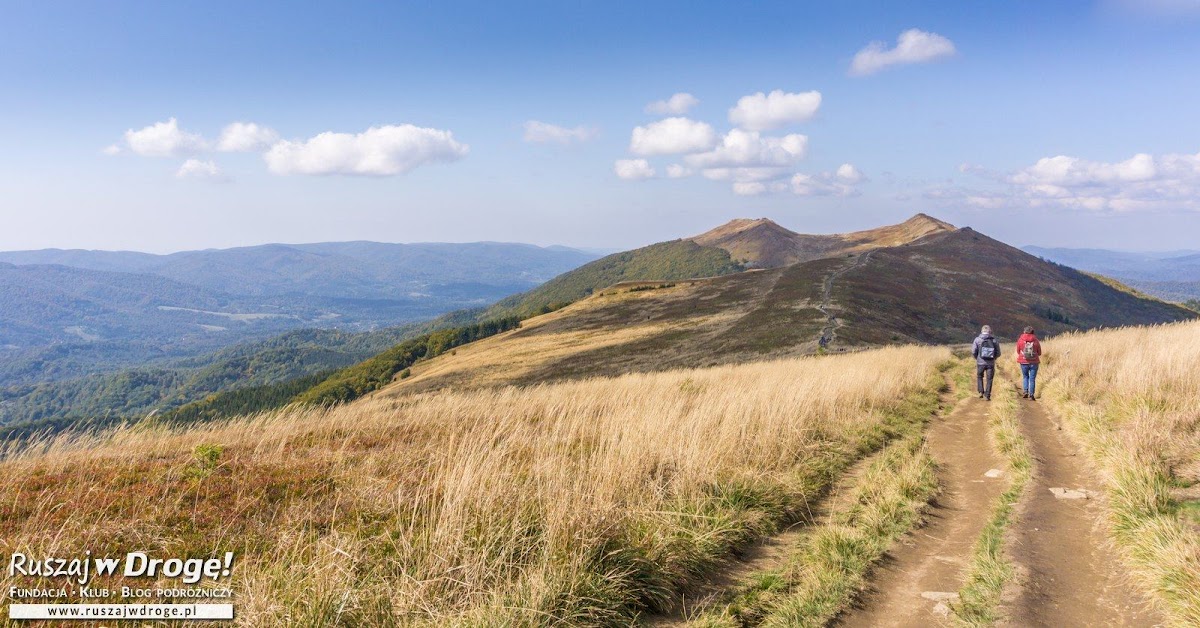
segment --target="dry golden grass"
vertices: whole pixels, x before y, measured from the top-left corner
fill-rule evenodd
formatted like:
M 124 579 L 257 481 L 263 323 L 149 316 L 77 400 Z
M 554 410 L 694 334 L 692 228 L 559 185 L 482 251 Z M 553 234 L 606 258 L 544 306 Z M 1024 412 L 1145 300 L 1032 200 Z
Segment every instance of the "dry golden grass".
M 250 625 L 404 624 L 521 625 L 628 623 L 640 612 L 662 606 L 679 588 L 736 545 L 796 518 L 851 460 L 885 443 L 901 398 L 936 394 L 936 367 L 950 357 L 946 349 L 908 347 L 821 358 L 810 358 L 535 386 L 376 399 L 327 410 L 290 411 L 176 432 L 160 429 L 126 430 L 89 443 L 60 440 L 0 464 L 0 550 L 70 555 L 89 549 L 96 555 L 133 551 L 193 556 L 234 550 L 239 623 Z M 198 446 L 220 445 L 215 465 L 204 462 Z M 0 575 L 0 596 L 13 583 Z
M 550 360 L 620 345 L 656 335 L 672 328 L 668 324 L 625 325 L 617 329 L 600 328 L 529 335 L 516 342 L 511 332 L 468 344 L 456 349 L 453 354 L 446 354 L 417 364 L 411 369 L 412 377 L 397 383 L 395 392 L 405 393 L 411 390 L 420 390 L 427 385 L 445 387 L 448 383 L 475 388 L 484 388 L 507 383 L 527 375 Z M 558 316 L 557 312 L 523 323 L 524 332 L 528 332 L 547 322 L 539 318 Z
M 1147 328 L 1130 328 L 1063 336 L 1046 343 L 1046 355 L 1039 377 L 1039 388 L 1098 462 L 1107 482 L 1112 509 L 1112 532 L 1117 545 L 1126 553 L 1137 576 L 1152 590 L 1173 624 L 1200 625 L 1200 530 L 1198 518 L 1200 472 L 1200 324 L 1195 322 Z
M 715 335 L 746 314 L 733 306 L 724 311 L 701 313 L 678 312 L 671 316 L 650 316 L 658 308 L 683 308 L 679 303 L 693 297 L 697 287 L 705 284 L 707 280 L 687 280 L 664 284 L 660 282 L 624 282 L 556 311 L 524 320 L 519 331 L 501 334 L 462 346 L 454 351 L 416 364 L 410 370 L 411 376 L 394 383 L 385 394 L 408 394 L 432 389 L 457 388 L 485 388 L 520 383 L 547 375 L 547 365 L 566 360 L 587 363 L 589 354 L 610 349 L 620 354 L 625 371 L 660 371 L 666 358 L 680 351 L 679 347 L 665 346 L 659 351 L 630 351 L 624 346 L 685 330 L 698 339 Z M 710 366 L 718 362 L 731 363 L 761 360 L 763 355 L 727 356 L 712 352 L 703 364 Z M 619 314 L 619 320 L 588 318 L 606 315 L 606 309 L 625 305 L 635 309 L 641 303 L 638 317 L 626 311 Z M 594 365 L 579 364 L 576 370 L 591 375 L 596 374 Z M 816 335 L 811 346 L 790 353 L 815 353 Z M 650 290 L 630 290 L 634 287 L 670 285 L 670 287 Z

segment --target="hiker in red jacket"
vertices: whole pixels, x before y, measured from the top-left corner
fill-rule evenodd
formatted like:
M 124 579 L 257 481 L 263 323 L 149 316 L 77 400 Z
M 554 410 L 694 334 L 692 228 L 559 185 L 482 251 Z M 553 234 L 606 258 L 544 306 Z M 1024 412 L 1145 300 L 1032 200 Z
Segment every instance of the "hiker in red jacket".
M 1040 342 L 1036 336 L 1032 326 L 1026 326 L 1016 344 L 1016 357 L 1021 369 L 1024 397 L 1035 401 L 1036 378 L 1042 351 Z

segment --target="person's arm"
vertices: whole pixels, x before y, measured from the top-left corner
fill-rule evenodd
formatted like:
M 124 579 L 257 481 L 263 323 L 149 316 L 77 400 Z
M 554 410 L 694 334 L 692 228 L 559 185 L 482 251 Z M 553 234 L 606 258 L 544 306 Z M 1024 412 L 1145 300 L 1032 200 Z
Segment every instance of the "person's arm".
M 980 346 L 980 341 L 977 337 L 973 342 L 973 354 L 972 352 L 973 357 L 978 358 Z

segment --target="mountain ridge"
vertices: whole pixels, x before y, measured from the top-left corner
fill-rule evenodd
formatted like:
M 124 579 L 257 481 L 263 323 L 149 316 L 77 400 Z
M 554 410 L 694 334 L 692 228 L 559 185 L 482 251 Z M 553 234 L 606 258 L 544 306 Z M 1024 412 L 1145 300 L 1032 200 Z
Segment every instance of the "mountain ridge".
M 459 348 L 456 353 L 413 365 L 410 377 L 394 382 L 385 394 L 405 394 L 439 388 L 535 384 L 544 381 L 734 363 L 894 344 L 951 344 L 971 341 L 982 324 L 989 324 L 1008 342 L 1027 324 L 1048 335 L 1094 327 L 1171 322 L 1196 318 L 1194 311 L 1124 291 L 1077 270 L 1044 261 L 968 227 L 959 228 L 922 215 L 901 224 L 839 237 L 840 247 L 826 250 L 834 255 L 771 268 L 707 278 L 666 281 L 650 278 L 612 284 L 560 310 L 527 320 L 521 328 Z M 780 231 L 763 221 L 745 220 L 725 224 L 704 241 L 715 242 L 763 228 Z
M 871 229 L 838 234 L 803 234 L 790 230 L 767 218 L 749 219 L 735 219 L 708 231 L 688 239 L 704 246 L 713 246 L 727 251 L 733 259 L 751 268 L 774 268 L 800 262 L 852 253 L 879 247 L 906 244 L 935 233 L 956 230 L 955 226 L 923 213 L 918 213 L 903 222 Z

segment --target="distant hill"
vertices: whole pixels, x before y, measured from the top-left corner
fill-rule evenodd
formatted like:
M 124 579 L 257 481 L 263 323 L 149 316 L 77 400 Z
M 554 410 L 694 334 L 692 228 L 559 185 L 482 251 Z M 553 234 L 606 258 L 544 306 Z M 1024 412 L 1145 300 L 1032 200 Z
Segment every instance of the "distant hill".
M 195 355 L 241 342 L 266 338 L 296 328 L 338 328 L 348 331 L 363 331 L 432 317 L 456 308 L 485 305 L 508 292 L 480 289 L 457 298 L 348 299 L 301 295 L 257 296 L 227 293 L 147 274 L 87 270 L 62 266 L 0 264 L 0 387 L 63 379 Z
M 151 275 L 78 269 L 61 266 L 0 264 L 0 386 L 67 377 L 213 349 L 241 340 L 263 337 L 294 327 L 320 324 L 332 304 L 236 296 Z
M 341 298 L 390 299 L 461 294 L 463 286 L 494 286 L 509 293 L 535 285 L 598 257 L 598 255 L 568 248 L 492 242 L 395 244 L 360 241 L 288 245 L 284 244 L 182 252 L 165 255 L 125 252 L 50 249 L 31 251 L 0 252 L 0 261 L 20 265 L 59 265 L 90 270 L 150 274 L 230 294 L 260 296 L 300 294 Z
M 1200 301 L 1200 280 L 1192 281 L 1146 281 L 1127 278 L 1123 280 L 1134 288 L 1163 299 L 1174 302 Z
M 899 244 L 884 246 L 878 237 L 861 239 L 857 253 L 833 245 L 825 250 L 836 255 L 775 268 L 694 280 L 626 282 L 595 291 L 593 295 L 559 311 L 525 321 L 523 328 L 481 341 L 412 367 L 410 377 L 393 384 L 392 393 L 438 388 L 533 383 L 555 379 L 717 364 L 898 343 L 958 343 L 971 341 L 982 324 L 992 324 L 1001 338 L 1010 343 L 1025 325 L 1034 325 L 1043 335 L 1104 326 L 1147 324 L 1196 318 L 1195 312 L 1120 288 L 1068 267 L 1047 262 L 967 228 L 957 229 L 938 221 L 935 227 L 905 243 L 905 230 L 892 230 Z M 768 227 L 770 242 L 778 241 L 778 230 Z
M 1157 297 L 1177 301 L 1200 298 L 1200 251 L 1176 251 L 1152 253 L 1123 252 L 1097 249 L 1045 248 L 1026 245 L 1022 250 L 1042 258 L 1082 270 L 1112 276 Z

